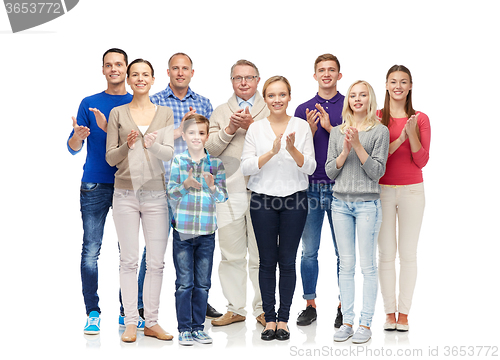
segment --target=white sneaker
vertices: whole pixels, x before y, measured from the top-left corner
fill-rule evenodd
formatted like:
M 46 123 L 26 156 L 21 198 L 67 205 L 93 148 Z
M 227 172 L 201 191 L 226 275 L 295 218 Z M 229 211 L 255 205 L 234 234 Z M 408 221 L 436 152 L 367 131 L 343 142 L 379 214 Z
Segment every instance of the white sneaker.
M 357 330 L 352 339 L 352 343 L 359 344 L 367 342 L 371 337 L 372 333 L 371 330 L 364 327 L 360 326 Z
M 334 334 L 334 341 L 341 342 L 348 340 L 349 338 L 353 336 L 354 332 L 352 328 L 352 327 L 345 325 L 341 325 L 341 326 L 338 331 Z

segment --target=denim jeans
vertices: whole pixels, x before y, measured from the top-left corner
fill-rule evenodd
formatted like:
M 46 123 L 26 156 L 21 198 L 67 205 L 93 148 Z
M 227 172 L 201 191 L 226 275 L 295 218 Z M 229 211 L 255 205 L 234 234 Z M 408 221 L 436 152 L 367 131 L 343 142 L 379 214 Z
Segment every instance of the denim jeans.
M 354 325 L 354 301 L 355 285 L 354 281 L 356 258 L 356 232 L 360 258 L 360 265 L 363 276 L 363 304 L 359 324 L 370 328 L 375 308 L 378 286 L 377 262 L 376 257 L 377 241 L 382 219 L 381 203 L 380 199 L 362 202 L 346 202 L 333 198 L 332 207 L 334 226 L 340 259 L 339 283 L 341 299 L 341 308 L 345 324 Z
M 97 292 L 98 286 L 98 266 L 97 261 L 100 254 L 100 250 L 102 243 L 103 234 L 106 217 L 112 204 L 114 188 L 114 184 L 81 182 L 80 199 L 83 228 L 84 232 L 81 259 L 81 271 L 82 289 L 87 316 L 92 311 L 98 311 L 100 314 L 99 299 Z M 139 292 L 138 297 L 138 308 L 143 308 L 142 295 L 142 290 L 146 268 L 145 255 L 145 248 L 138 279 Z M 119 294 L 120 308 L 120 313 L 123 314 L 123 308 L 120 290 Z
M 282 321 L 287 322 L 289 318 L 289 314 L 296 283 L 296 275 L 295 260 L 300 239 L 306 220 L 308 203 L 305 191 L 300 191 L 289 196 L 281 197 L 252 193 L 250 207 L 251 216 L 260 257 L 259 276 L 259 283 L 266 322 Z M 275 310 L 276 296 L 276 270 L 279 264 L 279 293 L 280 305 L 277 314 Z
M 215 245 L 215 233 L 211 234 L 194 236 L 181 233 L 174 229 L 173 234 L 173 259 L 176 272 L 175 290 L 175 299 L 178 327 L 178 332 L 203 330 L 207 306 L 209 290 L 211 286 L 211 279 L 213 260 L 213 256 Z
M 319 251 L 323 222 L 325 213 L 326 213 L 329 223 L 337 261 L 337 280 L 338 282 L 339 268 L 340 264 L 337 245 L 334 232 L 331 208 L 331 204 L 333 196 L 332 188 L 333 184 L 321 184 L 315 183 L 310 185 L 307 191 L 308 203 L 308 214 L 302 237 L 301 275 L 303 288 L 303 298 L 306 300 L 311 300 L 316 298 L 316 288 L 319 270 L 318 261 L 318 249 Z

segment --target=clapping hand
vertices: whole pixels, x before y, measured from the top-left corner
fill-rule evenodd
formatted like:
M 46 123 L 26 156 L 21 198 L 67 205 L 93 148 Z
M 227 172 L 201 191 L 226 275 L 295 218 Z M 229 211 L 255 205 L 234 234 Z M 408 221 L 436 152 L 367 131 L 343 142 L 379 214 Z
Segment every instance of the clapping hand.
M 135 142 L 136 142 L 138 136 L 138 132 L 134 130 L 131 130 L 127 137 L 127 142 L 129 149 L 133 150 L 135 146 Z
M 153 145 L 156 140 L 157 136 L 157 131 L 154 131 L 156 132 L 146 134 L 144 137 L 144 147 L 147 148 L 148 148 Z

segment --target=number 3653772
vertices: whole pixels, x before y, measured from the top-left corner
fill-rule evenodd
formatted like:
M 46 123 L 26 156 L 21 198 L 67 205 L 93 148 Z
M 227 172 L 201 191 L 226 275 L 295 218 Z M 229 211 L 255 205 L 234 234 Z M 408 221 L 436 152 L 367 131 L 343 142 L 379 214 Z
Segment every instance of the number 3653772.
M 17 14 L 25 14 L 32 13 L 30 14 L 41 13 L 49 13 L 56 14 L 61 13 L 61 3 L 29 3 L 16 2 L 12 3 L 4 3 L 8 14 L 12 13 Z

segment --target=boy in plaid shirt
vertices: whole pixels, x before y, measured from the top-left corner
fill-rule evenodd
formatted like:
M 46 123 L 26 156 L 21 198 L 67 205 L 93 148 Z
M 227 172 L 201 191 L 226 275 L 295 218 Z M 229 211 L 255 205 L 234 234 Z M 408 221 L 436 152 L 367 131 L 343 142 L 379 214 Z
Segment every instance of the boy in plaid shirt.
M 182 137 L 187 145 L 187 150 L 173 158 L 168 187 L 168 194 L 171 206 L 174 212 L 173 229 L 173 255 L 176 272 L 176 290 L 175 294 L 179 336 L 179 344 L 184 345 L 191 345 L 196 341 L 202 343 L 211 343 L 212 339 L 203 331 L 209 290 L 211 286 L 211 276 L 213 259 L 215 232 L 217 227 L 216 218 L 216 202 L 224 202 L 228 199 L 225 171 L 222 161 L 217 158 L 211 158 L 204 148 L 209 132 L 209 120 L 204 116 L 197 114 L 192 114 L 183 123 Z

